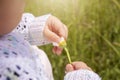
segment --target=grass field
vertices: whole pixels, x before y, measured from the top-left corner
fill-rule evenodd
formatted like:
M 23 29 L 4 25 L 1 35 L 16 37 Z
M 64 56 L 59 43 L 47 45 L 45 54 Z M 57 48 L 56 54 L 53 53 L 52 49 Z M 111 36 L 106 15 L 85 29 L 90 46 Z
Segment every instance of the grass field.
M 69 32 L 69 36 L 67 41 L 68 45 L 68 49 L 69 49 L 72 60 L 72 61 L 76 61 L 80 60 L 85 62 L 96 72 L 101 76 L 103 80 L 120 80 L 120 0 L 46 0 L 27 0 L 26 12 L 30 12 L 37 16 L 39 15 L 43 15 L 49 13 L 50 13 L 58 17 L 63 22 L 68 26 Z M 51 52 L 52 46 L 53 45 L 48 45 L 40 47 L 48 54 L 48 55 L 52 64 L 55 80 L 63 80 L 64 75 L 64 70 L 65 66 L 68 62 L 65 52 L 60 56 L 53 55 L 52 50 Z

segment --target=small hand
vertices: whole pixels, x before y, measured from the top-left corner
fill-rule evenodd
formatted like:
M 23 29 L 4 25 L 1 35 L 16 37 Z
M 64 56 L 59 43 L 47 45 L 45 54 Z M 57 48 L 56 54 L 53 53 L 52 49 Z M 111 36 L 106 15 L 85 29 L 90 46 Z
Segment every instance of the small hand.
M 66 26 L 57 18 L 53 16 L 50 16 L 48 20 L 47 21 L 44 31 L 44 34 L 45 36 L 49 41 L 59 43 L 62 36 L 63 37 L 65 38 L 63 39 L 67 39 L 68 35 L 68 30 Z M 56 46 L 53 48 L 53 52 L 57 54 L 58 55 L 60 55 L 63 49 L 59 47 Z
M 81 61 L 77 62 L 74 62 L 70 64 L 67 64 L 66 67 L 66 73 L 73 71 L 82 69 L 86 69 L 92 71 L 92 69 L 91 68 L 87 66 L 88 65 L 83 62 L 79 62 Z

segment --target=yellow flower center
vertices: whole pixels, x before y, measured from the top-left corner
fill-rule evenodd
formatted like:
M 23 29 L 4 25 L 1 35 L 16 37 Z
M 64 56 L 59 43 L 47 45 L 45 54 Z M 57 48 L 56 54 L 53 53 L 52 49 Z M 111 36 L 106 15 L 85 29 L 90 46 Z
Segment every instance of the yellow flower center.
M 65 40 L 64 40 L 60 42 L 59 45 L 59 46 L 63 48 L 67 46 L 67 44 Z

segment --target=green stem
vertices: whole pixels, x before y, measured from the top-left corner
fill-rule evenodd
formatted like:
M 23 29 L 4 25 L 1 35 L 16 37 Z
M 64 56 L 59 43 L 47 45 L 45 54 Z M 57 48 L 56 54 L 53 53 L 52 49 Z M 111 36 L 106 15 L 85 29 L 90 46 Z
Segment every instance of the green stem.
M 68 47 L 64 47 L 65 52 L 66 51 L 68 59 L 70 64 L 72 63 L 70 56 L 70 54 L 67 48 Z

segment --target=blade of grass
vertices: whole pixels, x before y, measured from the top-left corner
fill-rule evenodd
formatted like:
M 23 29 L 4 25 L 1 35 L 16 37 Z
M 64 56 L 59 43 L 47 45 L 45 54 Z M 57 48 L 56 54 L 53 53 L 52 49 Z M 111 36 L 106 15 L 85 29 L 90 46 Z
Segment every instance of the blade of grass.
M 110 41 L 105 38 L 99 33 L 95 30 L 92 29 L 93 33 L 94 32 L 99 36 L 111 47 L 116 53 L 120 58 L 120 53 Z
M 116 5 L 120 10 L 120 3 L 116 0 L 112 0 Z

